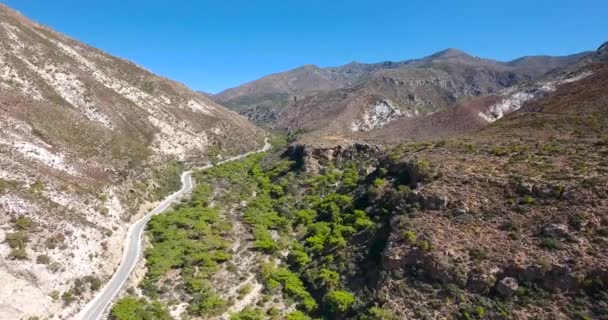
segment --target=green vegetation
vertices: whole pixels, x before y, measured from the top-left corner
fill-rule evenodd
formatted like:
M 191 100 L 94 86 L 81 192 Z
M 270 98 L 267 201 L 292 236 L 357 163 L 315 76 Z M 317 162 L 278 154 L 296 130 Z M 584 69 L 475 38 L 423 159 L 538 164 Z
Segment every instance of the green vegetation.
M 29 241 L 29 237 L 25 231 L 16 231 L 18 232 L 7 233 L 5 236 L 5 241 L 10 246 L 11 250 L 8 257 L 11 259 L 15 259 L 22 260 L 27 259 L 27 255 L 26 248 L 27 244 Z
M 382 167 L 371 174 L 366 173 L 369 164 L 363 161 L 345 160 L 338 163 L 325 163 L 320 174 L 299 171 L 293 161 L 276 159 L 273 155 L 258 154 L 196 173 L 197 185 L 190 200 L 179 205 L 171 212 L 153 217 L 148 226 L 151 245 L 146 251 L 148 272 L 142 284 L 145 294 L 154 299 L 177 288 L 190 296 L 188 312 L 191 316 L 206 317 L 216 316 L 226 311 L 231 302 L 219 298 L 211 283 L 212 277 L 230 257 L 229 235 L 232 229 L 221 213 L 237 204 L 243 204 L 242 219 L 253 237 L 252 247 L 268 258 L 265 263 L 261 258 L 257 275 L 264 288 L 268 300 L 280 295 L 288 305 L 294 304 L 297 311 L 282 315 L 272 308 L 265 310 L 261 304 L 232 315 L 230 319 L 286 319 L 297 320 L 317 318 L 348 317 L 359 313 L 367 319 L 392 319 L 390 312 L 373 306 L 376 301 L 364 291 L 347 290 L 349 281 L 357 277 L 365 277 L 363 266 L 378 258 L 381 240 L 375 237 L 377 231 L 389 224 L 394 199 L 409 199 L 418 182 L 433 178 L 436 174 L 429 161 L 411 160 L 404 165 L 406 172 L 395 174 Z M 430 240 L 417 237 L 411 230 L 411 244 L 425 251 L 433 249 Z M 247 294 L 252 287 L 244 285 L 237 291 L 238 299 Z M 383 198 L 382 205 L 369 208 L 372 200 Z M 285 254 L 284 262 L 276 264 L 273 258 Z M 236 273 L 236 266 L 227 263 L 225 270 Z M 167 279 L 168 274 L 180 274 L 177 278 Z M 359 192 L 374 189 L 373 195 Z
M 262 264 L 260 275 L 267 289 L 272 292 L 273 291 L 282 289 L 287 296 L 293 299 L 306 311 L 312 311 L 317 308 L 317 304 L 305 287 L 298 275 L 284 268 L 278 268 L 270 264 Z
M 352 293 L 345 291 L 332 291 L 328 294 L 326 299 L 330 309 L 334 312 L 339 313 L 345 313 L 351 308 L 355 301 L 355 297 Z
M 75 301 L 76 301 L 76 297 L 75 297 L 73 292 L 71 291 L 65 291 L 61 296 L 62 301 L 63 299 L 64 304 L 68 305 Z
M 39 255 L 38 257 L 37 255 L 36 262 L 39 264 L 43 264 L 48 265 L 51 261 L 50 257 L 46 255 Z
M 2 179 L 0 177 L 0 194 L 2 194 L 4 193 L 8 190 L 13 188 L 19 184 L 15 181 Z
M 235 314 L 233 314 L 230 318 L 230 320 L 265 320 L 266 318 L 264 313 L 262 309 L 256 308 L 252 308 L 248 307 Z
M 217 209 L 205 207 L 199 204 L 206 202 L 201 198 L 205 193 L 203 188 L 197 188 L 192 203 L 180 206 L 170 213 L 156 216 L 149 222 L 149 230 L 152 246 L 146 250 L 146 254 L 148 271 L 142 285 L 147 293 L 154 297 L 165 290 L 158 287 L 159 280 L 171 269 L 177 269 L 181 270 L 186 289 L 193 297 L 188 311 L 196 315 L 216 314 L 225 308 L 226 303 L 214 294 L 208 280 L 219 268 L 219 264 L 230 259 L 228 249 L 231 245 L 221 236 L 231 230 L 230 224 L 221 218 Z
M 128 296 L 117 301 L 110 313 L 111 319 L 116 320 L 170 320 L 174 319 L 170 315 L 168 310 L 159 301 L 149 302 L 143 299 L 137 299 L 136 297 Z

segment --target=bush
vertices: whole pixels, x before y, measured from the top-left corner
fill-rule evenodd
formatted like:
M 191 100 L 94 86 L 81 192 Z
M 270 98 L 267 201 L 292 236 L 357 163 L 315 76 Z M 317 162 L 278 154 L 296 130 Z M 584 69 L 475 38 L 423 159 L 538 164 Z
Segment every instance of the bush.
M 254 308 L 248 307 L 235 314 L 231 315 L 230 320 L 265 320 L 265 316 L 264 312 L 260 309 L 258 308 Z
M 60 292 L 56 290 L 52 291 L 49 295 L 54 302 L 58 301 L 60 297 Z
M 131 296 L 127 296 L 117 301 L 110 312 L 112 319 L 117 320 L 171 320 L 173 319 L 166 307 L 159 302 L 155 301 L 156 302 L 149 303 L 143 299 L 138 299 Z
M 307 311 L 311 311 L 317 308 L 317 303 L 307 290 L 298 275 L 285 268 L 278 268 L 271 264 L 264 264 L 260 271 L 260 275 L 264 281 L 266 288 L 271 291 L 277 287 L 277 285 L 281 285 L 285 294 L 299 302 L 300 305 Z
M 300 311 L 294 311 L 290 313 L 286 316 L 286 319 L 288 320 L 313 320 L 305 314 Z
M 37 256 L 36 261 L 39 264 L 43 264 L 48 265 L 50 262 L 50 257 L 46 255 L 42 254 L 44 255 L 41 255 Z
M 326 300 L 329 306 L 330 310 L 337 313 L 345 313 L 351 308 L 355 301 L 355 297 L 352 293 L 345 291 L 331 291 L 326 295 Z
M 45 243 L 47 248 L 50 249 L 54 249 L 58 247 L 59 246 L 63 245 L 65 240 L 65 236 L 61 234 L 58 234 L 48 238 Z
M 548 238 L 542 238 L 541 246 L 547 249 L 552 250 L 558 250 L 562 249 L 562 245 L 558 240 L 551 238 L 546 237 Z
M 21 230 L 28 230 L 33 226 L 33 222 L 31 218 L 24 216 L 19 216 L 19 217 L 13 220 L 14 224 L 16 229 Z
M 408 230 L 410 231 L 406 231 L 403 235 L 405 242 L 411 245 L 412 245 L 416 244 L 417 240 L 417 237 L 414 231 Z
M 29 241 L 28 235 L 23 231 L 16 231 L 18 232 L 11 233 L 7 233 L 5 237 L 5 242 L 13 249 L 24 249 Z
M 278 248 L 278 246 L 272 238 L 268 230 L 264 227 L 258 227 L 254 229 L 254 236 L 255 240 L 253 244 L 253 247 L 259 250 L 263 251 L 267 253 L 271 253 L 275 252 Z
M 76 299 L 76 298 L 71 290 L 65 292 L 61 295 L 62 301 L 63 299 L 64 304 L 68 305 L 77 300 Z
M 11 250 L 8 256 L 10 259 L 19 260 L 26 260 L 27 258 L 27 253 L 25 249 L 21 248 L 16 248 Z
M 214 316 L 219 315 L 225 311 L 228 305 L 228 303 L 219 296 L 211 291 L 210 287 L 202 291 L 202 292 L 194 294 L 193 298 L 188 308 L 188 312 L 195 315 L 204 316 Z
M 392 310 L 380 308 L 378 307 L 373 307 L 371 308 L 370 308 L 365 316 L 363 316 L 363 320 L 397 320 L 399 319 L 394 313 Z

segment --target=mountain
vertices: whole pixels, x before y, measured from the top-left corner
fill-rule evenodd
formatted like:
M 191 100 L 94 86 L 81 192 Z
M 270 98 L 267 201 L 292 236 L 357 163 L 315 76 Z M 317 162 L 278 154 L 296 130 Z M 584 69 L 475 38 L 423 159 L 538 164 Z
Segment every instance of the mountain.
M 352 132 L 366 131 L 385 126 L 396 118 L 415 117 L 446 109 L 471 98 L 497 93 L 506 88 L 536 80 L 551 70 L 572 64 L 590 54 L 586 52 L 565 57 L 535 56 L 525 57 L 508 62 L 503 62 L 475 57 L 457 49 L 451 48 L 420 59 L 396 62 L 386 62 L 371 64 L 351 63 L 340 67 L 322 68 L 314 66 L 306 66 L 282 73 L 275 74 L 217 94 L 213 99 L 239 112 L 260 125 L 281 130 L 331 136 L 336 135 L 353 136 Z
M 119 320 L 128 319 L 133 310 L 153 310 L 165 317 L 214 319 L 431 319 L 606 319 L 608 315 L 608 100 L 608 62 L 601 60 L 603 49 L 581 61 L 532 82 L 515 85 L 500 92 L 470 99 L 429 115 L 395 119 L 382 128 L 356 132 L 354 142 L 334 135 L 305 142 L 309 135 L 285 147 L 197 173 L 198 189 L 190 200 L 169 213 L 157 216 L 149 223 L 151 244 L 146 249 L 146 270 L 138 289 L 120 299 L 111 312 Z M 384 112 L 389 106 L 377 103 L 375 109 Z M 412 135 L 419 141 L 406 141 Z
M 3 5 L 0 9 L 0 240 L 0 282 L 4 283 L 0 295 L 0 319 L 16 319 L 28 315 L 69 317 L 112 273 L 121 255 L 123 238 L 131 220 L 145 212 L 147 207 L 180 186 L 179 173 L 184 167 L 184 162 L 205 162 L 258 149 L 263 145 L 263 131 L 244 118 L 179 83 L 156 75 L 129 61 L 112 56 L 31 21 Z

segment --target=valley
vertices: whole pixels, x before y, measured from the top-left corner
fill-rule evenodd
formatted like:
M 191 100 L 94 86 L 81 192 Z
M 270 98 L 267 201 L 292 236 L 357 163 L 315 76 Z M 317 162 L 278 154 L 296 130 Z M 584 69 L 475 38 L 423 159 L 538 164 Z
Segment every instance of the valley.
M 165 320 L 343 320 L 456 319 L 461 320 L 608 319 L 608 42 L 593 50 L 557 56 L 537 55 L 502 61 L 474 56 L 453 47 L 408 61 L 354 62 L 334 67 L 303 66 L 269 75 L 214 94 L 196 90 L 55 31 L 0 3 L 0 283 L 0 319 Z M 195 54 L 210 58 L 216 54 L 210 46 Z

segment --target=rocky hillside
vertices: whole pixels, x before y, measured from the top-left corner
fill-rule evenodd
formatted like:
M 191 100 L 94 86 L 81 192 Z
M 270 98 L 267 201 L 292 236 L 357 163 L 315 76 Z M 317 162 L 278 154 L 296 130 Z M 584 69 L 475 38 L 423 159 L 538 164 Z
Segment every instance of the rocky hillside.
M 384 127 L 395 119 L 414 118 L 439 111 L 477 97 L 495 94 L 507 88 L 537 80 L 548 71 L 575 63 L 589 54 L 585 53 L 562 57 L 538 56 L 525 57 L 508 62 L 502 62 L 474 57 L 455 49 L 448 49 L 421 59 L 398 62 L 386 62 L 374 64 L 352 63 L 341 67 L 323 68 L 308 66 L 269 76 L 220 93 L 212 98 L 245 115 L 254 122 L 267 127 L 294 132 L 312 133 L 326 137 L 341 136 L 352 137 L 354 132 L 363 132 Z
M 0 213 L 0 281 L 4 284 L 0 294 L 0 319 L 15 319 L 28 316 L 54 315 L 65 319 L 108 278 L 120 257 L 123 237 L 131 219 L 145 210 L 143 205 L 153 203 L 179 186 L 178 175 L 185 161 L 203 162 L 260 148 L 263 144 L 263 132 L 242 117 L 178 83 L 155 75 L 129 61 L 114 57 L 33 22 L 4 6 L 0 7 Z
M 450 139 L 435 139 L 396 146 L 378 146 L 367 144 L 293 145 L 281 152 L 253 157 L 200 174 L 197 196 L 173 213 L 156 217 L 152 225 L 152 243 L 147 252 L 148 271 L 140 288 L 143 298 L 125 297 L 112 311 L 117 318 L 134 310 L 184 318 L 277 319 L 390 319 L 605 319 L 608 315 L 608 255 L 606 244 L 608 240 L 608 64 L 602 62 L 604 51 L 600 49 L 576 75 L 568 73 L 566 78 L 538 98 L 526 101 L 518 110 L 496 119 L 477 132 Z M 469 105 L 477 117 L 482 107 Z M 197 241 L 222 235 L 221 240 Z
M 461 104 L 445 112 L 437 112 L 433 122 L 419 124 L 454 132 L 450 138 L 420 135 L 421 141 L 396 145 L 328 141 L 293 145 L 197 173 L 198 186 L 193 198 L 170 213 L 155 217 L 150 224 L 150 244 L 146 252 L 147 271 L 142 282 L 116 304 L 111 313 L 118 320 L 125 320 L 129 314 L 162 315 L 162 319 L 284 319 L 293 320 L 332 319 L 385 320 L 408 319 L 606 319 L 608 315 L 608 161 L 608 64 L 605 45 L 576 65 L 563 69 L 538 82 L 515 86 L 511 91 Z M 467 126 L 475 127 L 473 132 L 460 131 Z

